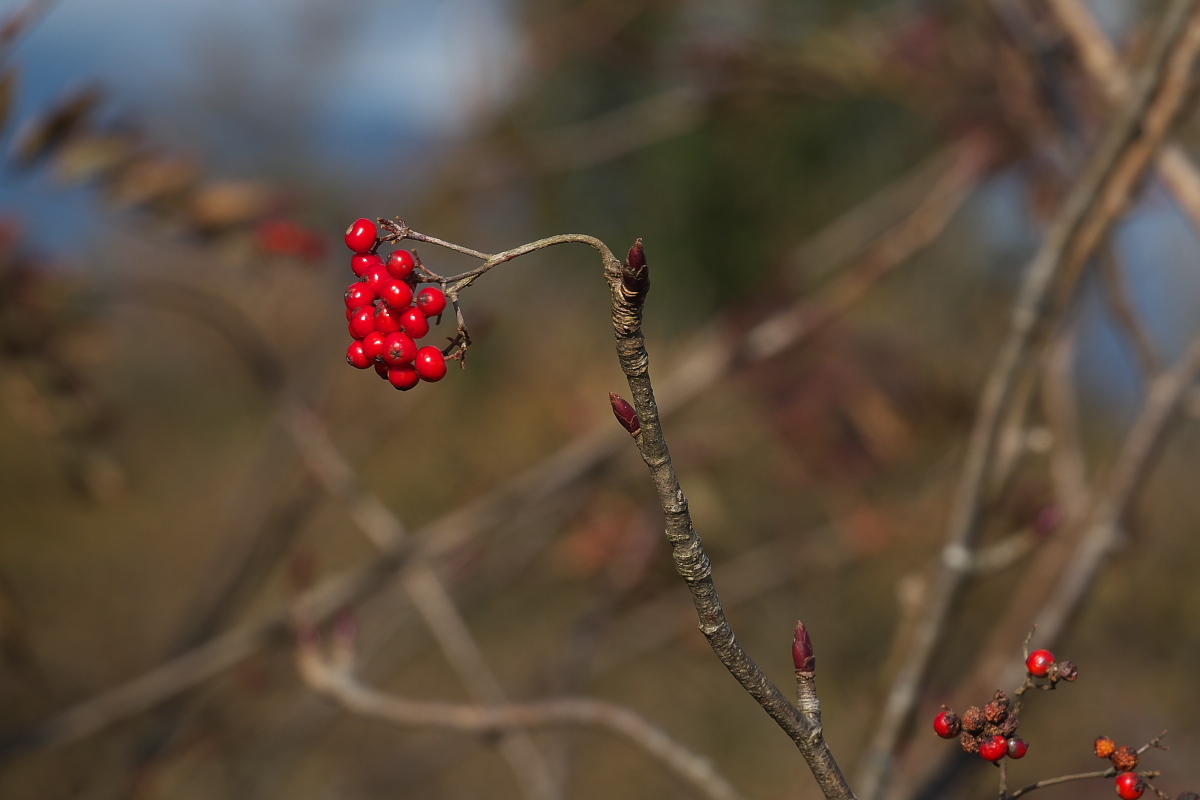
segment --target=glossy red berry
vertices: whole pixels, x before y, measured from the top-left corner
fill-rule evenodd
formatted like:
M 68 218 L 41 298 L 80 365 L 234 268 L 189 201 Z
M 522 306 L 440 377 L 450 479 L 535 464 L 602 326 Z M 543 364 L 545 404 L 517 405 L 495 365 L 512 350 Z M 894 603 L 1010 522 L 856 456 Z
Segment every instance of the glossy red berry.
M 383 264 L 383 259 L 377 254 L 368 253 L 366 254 L 357 254 L 352 257 L 351 262 L 352 270 L 356 276 L 362 278 L 369 267 Z
M 1015 737 L 1008 740 L 1007 747 L 1007 754 L 1009 758 L 1016 759 L 1024 758 L 1028 750 L 1028 743 L 1019 737 Z
M 446 295 L 439 289 L 434 287 L 427 287 L 420 290 L 416 297 L 416 305 L 423 312 L 426 317 L 435 317 L 441 315 L 445 308 L 447 303 Z
M 352 366 L 359 369 L 365 369 L 372 365 L 372 360 L 365 354 L 363 342 L 356 340 L 349 347 L 347 353 L 347 362 Z
M 371 361 L 375 361 L 381 358 L 384 350 L 385 334 L 375 331 L 362 339 L 364 353 Z
M 357 339 L 362 339 L 377 329 L 375 315 L 375 310 L 373 306 L 364 306 L 354 310 L 350 318 L 348 326 L 351 336 Z
M 1054 656 L 1050 651 L 1043 649 L 1039 649 L 1030 653 L 1026 661 L 1027 672 L 1034 677 L 1044 678 L 1049 674 L 1051 666 L 1055 660 Z
M 957 737 L 962 729 L 961 719 L 954 712 L 947 709 L 942 711 L 936 716 L 933 724 L 935 731 L 939 737 L 949 739 Z
M 417 371 L 413 366 L 405 364 L 400 366 L 389 368 L 387 374 L 387 378 L 392 385 L 399 390 L 406 391 L 414 387 L 419 382 L 420 377 Z
M 375 223 L 368 219 L 360 218 L 351 224 L 346 231 L 345 240 L 347 247 L 356 253 L 367 253 L 375 246 L 377 235 L 377 229 Z
M 1117 794 L 1124 800 L 1138 800 L 1144 793 L 1146 786 L 1145 782 L 1137 773 L 1131 772 L 1124 772 L 1116 777 L 1115 788 Z
M 389 278 L 380 282 L 378 292 L 378 296 L 394 309 L 401 310 L 405 309 L 412 303 L 413 295 L 411 287 L 404 281 Z
M 989 761 L 996 762 L 1006 756 L 1008 751 L 1008 743 L 1004 736 L 997 735 L 985 739 L 981 742 L 979 750 L 980 756 Z
M 374 309 L 375 323 L 375 329 L 385 334 L 397 332 L 401 330 L 401 324 L 400 313 L 383 303 L 379 303 Z
M 430 328 L 428 320 L 418 307 L 410 306 L 400 313 L 400 323 L 403 330 L 415 339 L 419 339 L 428 334 Z
M 381 264 L 375 264 L 366 268 L 362 277 L 364 282 L 369 285 L 378 297 L 381 288 L 385 282 L 391 280 L 385 266 Z
M 348 309 L 352 309 L 373 304 L 376 298 L 375 292 L 366 282 L 357 282 L 349 285 L 344 295 L 345 299 L 345 304 Z
M 390 367 L 381 361 L 374 363 L 375 370 L 379 377 L 387 381 Z
M 404 333 L 397 332 L 389 334 L 385 339 L 381 359 L 390 366 L 397 366 L 411 362 L 418 356 L 418 349 L 413 339 Z
M 405 280 L 411 275 L 415 267 L 415 260 L 412 254 L 406 250 L 397 250 L 391 253 L 386 263 L 389 271 L 393 278 L 400 280 Z
M 429 382 L 436 382 L 445 377 L 447 370 L 444 356 L 438 348 L 433 346 L 425 346 L 418 349 L 414 363 L 414 367 L 422 379 Z

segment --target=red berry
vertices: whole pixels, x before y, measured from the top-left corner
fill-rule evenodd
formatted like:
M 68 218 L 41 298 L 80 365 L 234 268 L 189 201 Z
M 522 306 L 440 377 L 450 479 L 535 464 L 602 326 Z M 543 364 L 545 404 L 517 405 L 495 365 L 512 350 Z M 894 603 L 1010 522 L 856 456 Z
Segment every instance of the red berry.
M 350 320 L 354 313 L 355 309 L 347 308 L 346 311 L 346 320 Z
M 357 339 L 365 338 L 369 334 L 377 329 L 375 315 L 375 309 L 371 306 L 364 306 L 354 310 L 349 321 L 349 329 L 351 336 Z
M 1008 753 L 1008 743 L 1004 736 L 997 735 L 986 739 L 981 742 L 979 752 L 980 756 L 989 761 L 996 762 L 1003 758 Z
M 379 297 L 391 307 L 400 310 L 407 308 L 412 301 L 413 295 L 411 287 L 403 281 L 390 278 L 381 282 L 378 289 Z
M 362 277 L 364 282 L 368 284 L 377 295 L 378 295 L 384 282 L 390 280 L 386 267 L 381 264 L 374 264 L 366 268 Z
M 412 388 L 419 382 L 420 378 L 417 371 L 410 365 L 405 364 L 400 366 L 389 368 L 387 374 L 387 378 L 392 385 L 399 390 L 406 391 Z
M 1054 656 L 1050 651 L 1043 649 L 1039 649 L 1029 654 L 1026 663 L 1027 671 L 1031 676 L 1042 678 L 1048 675 L 1051 666 L 1055 660 Z
M 447 302 L 445 294 L 439 289 L 434 287 L 426 287 L 417 294 L 416 300 L 416 304 L 427 317 L 435 317 L 440 315 L 445 309 Z
M 411 362 L 418 356 L 418 350 L 412 338 L 403 333 L 397 332 L 388 335 L 384 341 L 383 351 L 381 355 L 382 361 L 390 366 L 397 366 Z
M 1010 758 L 1017 759 L 1024 757 L 1028 750 L 1028 743 L 1019 737 L 1015 737 L 1008 740 L 1007 747 L 1007 753 Z
M 944 710 L 936 716 L 933 724 L 935 731 L 941 738 L 949 739 L 957 737 L 961 731 L 961 721 L 957 714 L 949 710 Z
M 400 323 L 404 331 L 415 339 L 419 339 L 428 334 L 430 328 L 428 320 L 418 307 L 410 306 L 400 313 Z
M 351 262 L 352 270 L 356 276 L 362 278 L 368 268 L 375 265 L 383 264 L 383 260 L 378 254 L 357 254 L 352 257 Z
M 364 353 L 371 361 L 375 361 L 381 358 L 384 350 L 385 335 L 381 332 L 375 331 L 368 335 L 362 340 Z
M 365 369 L 372 365 L 372 360 L 365 355 L 363 342 L 357 340 L 351 343 L 347 352 L 347 362 L 352 366 L 359 369 Z
M 1146 786 L 1145 782 L 1137 773 L 1131 772 L 1124 772 L 1116 777 L 1115 788 L 1117 794 L 1124 800 L 1138 800 L 1144 793 Z
M 390 368 L 384 363 L 382 361 L 374 363 L 375 370 L 379 377 L 385 380 L 388 380 L 388 372 Z
M 409 277 L 415 268 L 415 260 L 412 254 L 406 250 L 397 250 L 391 253 L 387 261 L 387 267 L 392 277 L 398 280 L 403 280 Z
M 401 320 L 399 312 L 395 311 L 385 304 L 381 303 L 374 308 L 375 322 L 375 329 L 385 334 L 393 333 L 401 330 Z
M 360 254 L 369 252 L 375 245 L 377 237 L 377 229 L 375 223 L 368 219 L 360 218 L 349 226 L 345 234 L 345 244 L 353 251 Z
M 357 282 L 349 285 L 344 295 L 346 307 L 352 309 L 373 304 L 376 298 L 375 292 L 366 282 Z
M 438 348 L 433 346 L 426 346 L 418 349 L 414 363 L 414 367 L 421 379 L 430 382 L 440 381 L 447 373 L 447 369 L 444 356 Z

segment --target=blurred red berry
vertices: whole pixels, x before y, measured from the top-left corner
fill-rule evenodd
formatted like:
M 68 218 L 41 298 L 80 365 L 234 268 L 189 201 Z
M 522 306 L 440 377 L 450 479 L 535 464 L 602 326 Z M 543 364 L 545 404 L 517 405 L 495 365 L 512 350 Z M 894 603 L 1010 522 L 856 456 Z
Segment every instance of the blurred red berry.
M 375 223 L 365 218 L 360 218 L 351 224 L 346 231 L 345 240 L 347 247 L 356 253 L 367 253 L 375 246 L 377 235 L 377 229 Z
M 389 271 L 393 278 L 400 280 L 405 280 L 411 275 L 415 267 L 415 260 L 412 254 L 406 250 L 396 250 L 391 253 L 386 263 Z
M 1051 666 L 1055 660 L 1054 656 L 1050 651 L 1043 649 L 1039 649 L 1030 653 L 1026 661 L 1027 672 L 1034 677 L 1044 678 L 1048 675 Z
M 1138 800 L 1144 793 L 1146 786 L 1145 782 L 1137 773 L 1131 772 L 1124 772 L 1116 777 L 1115 788 L 1117 794 L 1124 800 Z
M 438 348 L 433 346 L 426 346 L 417 350 L 414 366 L 421 379 L 430 382 L 436 382 L 445 377 L 447 370 L 444 356 Z
M 372 266 L 384 264 L 382 258 L 376 254 L 355 254 L 351 260 L 351 267 L 355 275 L 361 278 L 365 275 L 367 269 Z
M 413 366 L 405 364 L 400 366 L 389 368 L 387 372 L 387 378 L 392 385 L 399 390 L 406 391 L 414 387 L 419 382 L 420 377 L 417 371 Z
M 375 308 L 371 306 L 364 306 L 354 310 L 350 318 L 348 326 L 351 336 L 357 339 L 362 339 L 372 332 L 376 330 Z
M 1028 750 L 1028 743 L 1019 737 L 1015 737 L 1008 740 L 1007 747 L 1007 755 L 1013 759 L 1019 759 L 1024 757 Z
M 349 309 L 354 309 L 359 307 L 373 304 L 376 298 L 374 290 L 365 282 L 357 282 L 350 285 L 347 289 L 344 295 L 346 307 Z
M 935 733 L 942 738 L 949 739 L 957 737 L 962 729 L 961 719 L 952 711 L 947 709 L 942 711 L 935 717 L 934 724 Z
M 1008 751 L 1008 743 L 1004 736 L 997 735 L 986 739 L 980 744 L 979 755 L 985 759 L 992 762 L 996 762 L 1006 756 Z
M 347 353 L 347 362 L 352 366 L 359 369 L 365 369 L 372 365 L 372 359 L 368 358 L 365 352 L 363 342 L 355 340 L 349 347 Z
M 401 310 L 405 309 L 412 303 L 413 295 L 411 287 L 404 281 L 390 278 L 379 283 L 378 296 L 394 309 Z
M 435 317 L 441 315 L 445 308 L 447 303 L 446 295 L 439 289 L 434 287 L 427 287 L 420 290 L 416 297 L 416 305 L 423 312 L 426 317 Z

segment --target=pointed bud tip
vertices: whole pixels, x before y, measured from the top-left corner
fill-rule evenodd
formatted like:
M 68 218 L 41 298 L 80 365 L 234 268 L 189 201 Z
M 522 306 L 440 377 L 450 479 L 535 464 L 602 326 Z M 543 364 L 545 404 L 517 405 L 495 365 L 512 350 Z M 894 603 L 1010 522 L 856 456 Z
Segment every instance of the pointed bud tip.
M 636 411 L 630 403 L 611 391 L 609 397 L 614 416 L 631 435 L 637 437 L 640 433 L 640 421 Z
M 815 673 L 815 655 L 811 639 L 806 627 L 802 622 L 798 622 L 794 635 L 793 650 L 793 658 L 796 671 L 810 676 Z
M 642 239 L 638 238 L 635 243 L 630 249 L 628 253 L 627 262 L 629 267 L 634 270 L 641 270 L 646 266 L 645 255 Z

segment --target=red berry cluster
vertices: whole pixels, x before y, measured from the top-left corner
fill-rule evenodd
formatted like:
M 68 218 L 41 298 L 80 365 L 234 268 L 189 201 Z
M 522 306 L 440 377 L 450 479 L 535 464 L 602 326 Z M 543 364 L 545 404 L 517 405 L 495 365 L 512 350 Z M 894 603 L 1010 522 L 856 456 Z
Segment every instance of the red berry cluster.
M 408 250 L 394 250 L 386 260 L 376 252 L 380 243 L 375 223 L 365 218 L 356 220 L 346 231 L 345 242 L 355 254 L 350 261 L 352 269 L 359 280 L 346 288 L 345 299 L 350 334 L 354 339 L 347 352 L 347 361 L 356 368 L 363 369 L 373 366 L 378 374 L 400 390 L 412 389 L 419 381 L 435 382 L 441 380 L 447 373 L 445 354 L 435 346 L 418 347 L 416 341 L 427 335 L 430 329 L 429 318 L 439 318 L 447 304 L 446 295 L 439 289 L 430 285 L 415 292 L 420 281 L 415 271 L 417 261 Z
M 1134 772 L 1139 762 L 1139 754 L 1137 749 L 1128 745 L 1118 747 L 1112 738 L 1101 736 L 1094 741 L 1094 752 L 1097 757 L 1110 760 L 1114 767 L 1119 773 L 1116 779 L 1115 789 L 1118 795 L 1126 800 L 1136 800 L 1141 797 L 1146 788 L 1146 782 Z
M 1028 750 L 1028 743 L 1015 735 L 1019 722 L 1017 715 L 1010 712 L 1010 700 L 1003 691 L 997 689 L 992 701 L 986 704 L 982 710 L 975 706 L 970 707 L 961 718 L 953 711 L 945 707 L 934 719 L 934 730 L 940 737 L 948 739 L 958 737 L 963 750 L 969 753 L 976 753 L 986 760 L 995 763 L 1006 757 L 1014 759 L 1023 758 Z
M 1072 682 L 1078 677 L 1078 670 L 1074 662 L 1068 661 L 1057 662 L 1050 650 L 1040 649 L 1030 653 L 1026 660 L 1026 668 L 1030 678 L 1040 678 L 1049 679 L 1051 688 L 1061 680 Z

